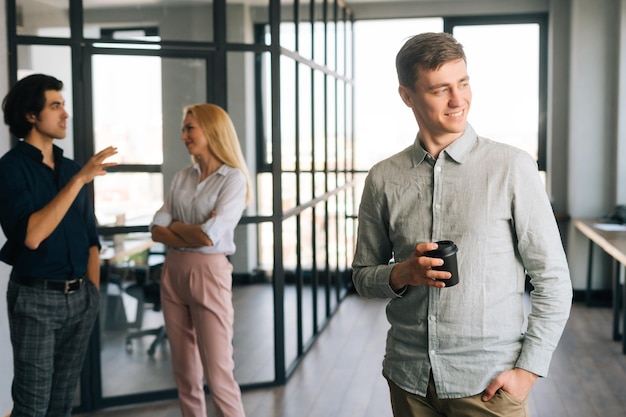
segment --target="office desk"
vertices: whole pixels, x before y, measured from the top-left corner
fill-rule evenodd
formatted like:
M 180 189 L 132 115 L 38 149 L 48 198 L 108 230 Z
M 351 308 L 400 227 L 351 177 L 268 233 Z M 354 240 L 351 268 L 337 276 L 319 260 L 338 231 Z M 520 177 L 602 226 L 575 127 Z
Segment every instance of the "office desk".
M 121 262 L 126 260 L 130 257 L 149 249 L 155 242 L 147 235 L 142 234 L 139 236 L 129 236 L 129 237 L 119 241 L 114 241 L 110 244 L 103 245 L 100 255 L 100 260 L 109 265 Z
M 622 352 L 626 354 L 626 314 L 626 291 L 623 291 L 623 286 L 620 282 L 621 274 L 626 266 L 626 229 L 616 225 L 611 225 L 606 229 L 598 226 L 607 223 L 597 219 L 574 219 L 574 224 L 577 230 L 578 230 L 589 239 L 589 255 L 587 268 L 587 277 L 586 300 L 588 306 L 591 298 L 591 290 L 593 266 L 593 251 L 595 244 L 613 259 L 612 282 L 613 332 L 613 340 L 622 340 Z M 622 327 L 620 332 L 620 303 L 623 315 L 621 319 Z

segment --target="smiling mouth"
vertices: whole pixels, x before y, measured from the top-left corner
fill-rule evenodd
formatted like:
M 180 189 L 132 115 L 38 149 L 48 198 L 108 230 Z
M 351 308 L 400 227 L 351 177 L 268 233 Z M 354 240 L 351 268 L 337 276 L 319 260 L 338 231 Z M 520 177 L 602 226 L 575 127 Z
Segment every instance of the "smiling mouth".
M 459 112 L 449 113 L 448 112 L 447 116 L 457 118 L 455 117 L 460 117 L 462 116 L 464 112 L 462 111 L 457 111 Z

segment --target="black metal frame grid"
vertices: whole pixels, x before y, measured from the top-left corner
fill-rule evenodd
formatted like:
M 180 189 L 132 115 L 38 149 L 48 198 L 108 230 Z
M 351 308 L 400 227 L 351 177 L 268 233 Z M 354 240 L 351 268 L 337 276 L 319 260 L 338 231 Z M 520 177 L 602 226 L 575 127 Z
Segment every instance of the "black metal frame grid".
M 285 310 L 284 305 L 286 273 L 283 263 L 283 223 L 294 216 L 297 220 L 298 243 L 301 236 L 301 213 L 305 210 L 313 210 L 313 224 L 317 220 L 325 223 L 324 246 L 329 247 L 329 227 L 334 227 L 334 236 L 344 236 L 344 240 L 335 244 L 353 247 L 346 237 L 355 233 L 355 206 L 346 207 L 346 220 L 330 222 L 329 200 L 337 207 L 340 201 L 354 203 L 351 168 L 353 164 L 352 146 L 354 138 L 345 136 L 347 131 L 354 132 L 352 115 L 347 113 L 347 100 L 353 100 L 353 94 L 343 94 L 343 103 L 338 103 L 336 87 L 332 98 L 328 96 L 328 83 L 334 83 L 352 93 L 352 74 L 340 74 L 326 67 L 328 42 L 334 42 L 335 59 L 354 60 L 352 55 L 337 56 L 337 20 L 344 22 L 344 31 L 353 24 L 351 11 L 338 0 L 295 1 L 289 6 L 281 6 L 280 0 L 268 0 L 268 13 L 271 41 L 269 45 L 259 42 L 248 44 L 229 43 L 226 34 L 227 0 L 208 2 L 208 8 L 212 3 L 214 36 L 212 42 L 159 41 L 157 50 L 128 47 L 141 41 L 112 40 L 109 35 L 100 39 L 88 39 L 83 36 L 83 0 L 68 0 L 70 37 L 59 38 L 17 35 L 16 0 L 6 0 L 10 85 L 17 81 L 18 59 L 18 46 L 38 45 L 67 46 L 71 48 L 71 60 L 74 113 L 74 136 L 83 140 L 73 142 L 76 161 L 83 164 L 94 152 L 91 59 L 94 54 L 115 55 L 137 55 L 205 59 L 207 71 L 207 99 L 227 109 L 227 52 L 247 52 L 270 55 L 271 101 L 271 124 L 272 161 L 281 161 L 281 78 L 279 61 L 282 56 L 293 60 L 298 74 L 300 63 L 324 75 L 323 97 L 325 127 L 323 144 L 313 143 L 313 147 L 324 146 L 326 159 L 332 151 L 336 159 L 339 146 L 343 146 L 344 161 L 342 171 L 325 163 L 322 171 L 310 171 L 313 182 L 316 175 L 324 176 L 324 192 L 305 202 L 298 194 L 296 207 L 286 210 L 282 208 L 282 170 L 280 162 L 267 167 L 272 176 L 273 208 L 271 216 L 249 216 L 242 218 L 240 224 L 272 223 L 274 238 L 274 261 L 272 275 L 274 314 L 275 376 L 273 380 L 241 385 L 243 390 L 284 384 L 317 338 L 349 290 L 348 254 L 342 261 L 346 268 L 340 270 L 338 254 L 325 253 L 320 263 L 317 258 L 321 255 L 314 253 L 312 280 L 315 295 L 318 288 L 323 288 L 325 296 L 324 320 L 318 322 L 318 299 L 313 300 L 313 335 L 307 339 L 303 330 L 303 292 L 305 272 L 302 267 L 301 246 L 297 246 L 298 260 L 295 276 L 297 299 L 297 357 L 287 364 L 285 348 Z M 80 405 L 75 408 L 76 412 L 176 397 L 175 389 L 102 398 L 99 332 L 95 331 L 82 375 Z M 284 49 L 280 44 L 280 23 L 285 7 L 293 7 L 293 24 L 300 25 L 300 7 L 307 7 L 313 36 L 313 22 L 323 22 L 325 30 L 323 59 L 306 59 L 299 55 L 296 40 L 296 50 Z M 334 100 L 334 109 L 343 106 L 345 132 L 338 132 L 334 121 L 335 131 L 329 133 L 327 119 L 337 115 L 328 115 L 328 100 Z M 112 168 L 111 172 L 161 172 L 161 165 L 126 164 Z M 107 235 L 149 230 L 147 225 L 101 228 L 100 232 Z M 334 149 L 328 149 L 329 137 L 342 135 L 343 141 L 334 140 Z M 342 51 L 352 50 L 353 37 L 343 36 L 343 40 L 350 43 L 349 49 L 343 44 Z M 311 76 L 311 91 L 318 91 L 323 87 L 315 84 Z M 257 102 L 257 115 L 263 112 L 261 104 Z M 335 179 L 332 187 L 327 179 L 331 174 Z M 298 95 L 299 76 L 293 88 Z M 298 164 L 294 175 L 303 175 Z M 314 231 L 311 244 L 318 245 Z M 93 202 L 93 184 L 88 188 Z M 125 45 L 124 49 L 114 47 L 117 43 Z M 104 41 L 111 46 L 94 45 Z M 335 29 L 329 36 L 327 26 Z M 312 43 L 321 41 L 311 36 Z M 329 256 L 336 257 L 331 263 Z M 12 138 L 13 145 L 18 138 Z

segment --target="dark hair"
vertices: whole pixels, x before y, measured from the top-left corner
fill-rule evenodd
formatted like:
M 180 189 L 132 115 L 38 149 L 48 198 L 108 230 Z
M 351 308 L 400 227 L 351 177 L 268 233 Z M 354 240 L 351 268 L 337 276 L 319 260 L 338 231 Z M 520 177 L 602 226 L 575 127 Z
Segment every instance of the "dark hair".
M 396 67 L 399 83 L 409 89 L 413 90 L 417 81 L 419 71 L 424 69 L 431 70 L 436 70 L 445 64 L 449 62 L 461 59 L 467 62 L 462 46 L 452 35 L 445 33 L 435 33 L 429 32 L 416 35 L 407 40 L 398 53 L 396 57 Z
M 63 82 L 51 76 L 43 74 L 33 74 L 21 79 L 14 85 L 3 99 L 2 106 L 4 113 L 4 121 L 9 127 L 10 132 L 19 138 L 24 138 L 31 130 L 33 126 L 26 118 L 27 115 L 32 113 L 38 116 L 44 107 L 46 99 L 45 92 L 51 90 L 60 91 L 63 87 Z

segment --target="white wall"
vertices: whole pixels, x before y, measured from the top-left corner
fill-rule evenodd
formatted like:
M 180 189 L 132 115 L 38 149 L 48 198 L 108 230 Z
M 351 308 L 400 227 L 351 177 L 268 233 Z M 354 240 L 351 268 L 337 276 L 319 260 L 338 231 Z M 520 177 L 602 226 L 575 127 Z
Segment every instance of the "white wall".
M 626 81 L 623 67 L 620 74 L 619 62 L 624 60 L 624 52 L 618 42 L 626 31 L 626 26 L 623 25 L 625 9 L 621 0 L 571 0 L 570 46 L 569 119 L 567 183 L 561 185 L 567 188 L 568 199 L 567 203 L 568 211 L 573 218 L 600 216 L 610 211 L 615 204 L 625 204 L 624 178 L 620 178 L 619 173 L 626 168 L 626 158 L 622 157 L 624 137 L 623 126 L 620 141 L 622 145 L 618 147 L 618 113 L 623 113 L 626 102 L 623 92 L 619 97 L 618 86 Z M 588 241 L 570 226 L 568 245 L 568 256 L 575 289 L 585 288 L 588 253 Z M 592 288 L 610 288 L 610 274 L 606 267 L 597 266 Z

